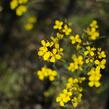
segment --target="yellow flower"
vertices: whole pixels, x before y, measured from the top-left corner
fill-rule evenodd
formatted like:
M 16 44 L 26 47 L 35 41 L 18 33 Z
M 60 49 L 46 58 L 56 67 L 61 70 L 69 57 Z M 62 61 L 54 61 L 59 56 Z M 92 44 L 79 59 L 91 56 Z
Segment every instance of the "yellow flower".
M 24 29 L 27 30 L 31 30 L 33 28 L 33 24 L 32 23 L 28 23 L 24 25 Z
M 53 49 L 51 56 L 50 62 L 55 62 L 57 58 L 58 60 L 61 59 L 61 55 L 56 53 L 58 52 L 57 49 Z
M 43 40 L 41 41 L 42 47 L 39 48 L 38 54 L 39 56 L 43 56 L 48 50 L 47 46 L 48 48 L 50 45 L 50 43 Z
M 97 49 L 93 47 L 92 48 L 89 46 L 86 47 L 86 49 L 88 50 L 84 51 L 84 55 L 87 56 L 89 53 L 90 56 L 94 56 L 94 51 Z
M 57 77 L 57 72 L 54 70 L 48 69 L 48 74 L 50 82 L 51 81 L 55 80 L 56 75 Z
M 76 58 L 74 58 L 74 62 L 81 66 L 83 65 L 84 61 L 83 62 L 83 57 L 84 56 L 80 55 Z
M 60 33 L 58 33 L 56 34 L 58 39 L 62 39 L 64 35 Z
M 44 78 L 48 76 L 47 69 L 45 66 L 43 67 L 42 68 L 42 69 L 37 72 L 38 77 L 40 80 L 44 80 Z
M 51 36 L 50 38 L 54 43 L 58 43 L 59 39 L 57 37 Z
M 105 69 L 106 59 L 102 59 L 101 61 L 97 60 L 95 60 L 95 64 L 97 65 L 97 68 L 101 69 L 99 68 L 104 69 Z
M 12 10 L 16 8 L 18 5 L 18 0 L 13 0 L 10 2 L 10 6 Z
M 68 69 L 69 71 L 73 72 L 79 68 L 77 67 L 79 67 L 77 63 L 73 63 L 73 62 L 69 64 Z
M 20 5 L 16 10 L 16 15 L 21 16 L 27 11 L 27 7 L 24 5 Z
M 59 20 L 56 20 L 55 23 L 56 24 L 52 27 L 55 29 L 60 29 L 58 30 L 62 29 L 63 22 Z
M 48 61 L 51 55 L 51 52 L 49 51 L 47 52 L 45 52 L 44 56 L 43 54 L 43 59 L 46 61 Z
M 104 58 L 106 58 L 106 54 L 105 51 L 98 51 L 97 54 L 98 52 L 98 57 L 99 59 Z
M 72 42 L 72 44 L 79 43 L 81 43 L 81 40 L 79 34 L 74 35 L 76 36 L 70 36 L 70 38 Z
M 98 27 L 97 22 L 95 19 L 93 22 L 92 20 L 92 24 L 91 22 L 90 27 L 87 28 L 85 32 L 89 35 L 89 39 L 92 40 L 96 40 L 99 36 L 100 35 L 98 31 L 97 30 Z
M 72 31 L 72 29 L 67 26 L 69 25 L 64 25 L 64 27 L 62 31 L 66 34 L 64 35 L 69 35 Z
M 97 68 L 92 68 L 88 73 L 89 77 L 89 81 L 88 85 L 91 87 L 96 86 L 94 87 L 98 87 L 102 84 L 98 81 L 102 78 L 101 77 L 100 70 Z
M 90 27 L 97 28 L 98 28 L 97 21 L 95 20 L 94 19 L 90 25 Z
M 61 92 L 63 93 L 60 93 L 58 97 L 56 98 L 56 102 L 59 102 L 60 104 L 60 106 L 64 106 L 65 104 L 65 103 L 69 102 L 71 98 L 70 98 L 72 94 L 72 93 L 70 92 L 66 89 L 65 89 Z
M 93 63 L 94 62 L 94 58 L 89 58 L 91 57 L 87 58 L 85 62 L 88 63 Z

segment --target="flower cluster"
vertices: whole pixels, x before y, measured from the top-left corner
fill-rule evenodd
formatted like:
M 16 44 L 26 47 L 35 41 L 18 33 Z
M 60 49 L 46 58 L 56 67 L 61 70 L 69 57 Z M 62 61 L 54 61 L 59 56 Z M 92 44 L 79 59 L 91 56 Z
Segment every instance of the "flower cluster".
M 41 40 L 41 46 L 38 51 L 38 55 L 42 57 L 44 61 L 51 62 L 55 65 L 57 60 L 61 60 L 60 65 L 62 61 L 63 62 L 62 65 L 62 73 L 60 69 L 59 71 L 60 72 L 56 74 L 59 78 L 57 79 L 61 79 L 56 81 L 60 84 L 61 84 L 61 81 L 65 86 L 64 90 L 63 87 L 60 86 L 60 89 L 63 89 L 60 94 L 56 97 L 56 101 L 61 105 L 59 106 L 65 106 L 70 103 L 71 104 L 72 104 L 74 108 L 78 106 L 78 105 L 81 101 L 83 93 L 83 89 L 82 84 L 84 80 L 88 81 L 87 84 L 90 87 L 99 87 L 101 86 L 101 82 L 100 80 L 102 76 L 101 70 L 105 69 L 106 65 L 106 55 L 105 51 L 100 48 L 96 48 L 94 45 L 93 41 L 100 37 L 99 35 L 97 21 L 95 20 L 93 20 L 89 27 L 85 30 L 85 33 L 81 34 L 75 33 L 77 34 L 72 33 L 72 30 L 69 25 L 62 21 L 58 20 L 56 20 L 53 25 L 54 33 L 53 32 L 51 37 L 50 35 L 50 41 Z M 48 76 L 45 72 L 39 73 L 38 71 L 39 79 L 43 80 L 46 74 Z M 64 56 L 67 54 L 66 51 L 69 50 L 71 51 L 67 53 L 72 53 L 71 54 L 70 56 Z M 72 59 L 71 60 L 67 59 L 67 57 Z M 67 81 L 69 82 L 66 83 L 66 80 Z M 63 44 L 66 43 L 67 41 L 67 44 Z M 59 47 L 62 46 L 63 48 Z M 55 68 L 57 69 L 56 65 Z M 64 79 L 61 78 L 64 77 Z M 64 49 L 64 53 L 63 51 Z
M 79 84 L 81 84 L 85 79 L 85 77 L 75 78 L 70 77 L 69 79 L 68 77 L 68 82 L 66 84 L 66 88 L 57 96 L 56 101 L 60 103 L 60 106 L 66 106 L 64 105 L 70 101 L 72 103 L 73 107 L 77 107 L 78 103 L 81 101 L 82 93 L 81 92 L 83 91 L 82 86 L 81 88 Z
M 66 36 L 71 35 L 69 34 L 73 31 L 72 30 L 68 25 L 63 23 L 62 21 L 58 20 L 56 20 L 54 25 L 53 28 L 60 31 L 62 33 L 66 35 Z
M 45 77 L 49 77 L 50 82 L 51 81 L 55 80 L 56 75 L 57 77 L 57 72 L 56 71 L 51 69 L 44 66 L 45 67 L 40 68 L 42 69 L 37 72 L 38 77 L 40 80 L 44 80 Z
M 62 47 L 61 49 L 59 43 L 55 43 L 54 41 L 48 41 L 42 40 L 41 43 L 42 45 L 39 49 L 38 55 L 43 57 L 44 60 L 50 62 L 54 63 L 56 60 L 60 60 L 63 53 L 62 53 L 63 51 Z
M 89 27 L 86 29 L 86 32 L 89 37 L 90 40 L 96 40 L 100 35 L 98 29 L 97 31 L 98 27 L 97 22 L 96 20 L 93 20 Z
M 85 60 L 86 64 L 90 64 L 92 67 L 88 73 L 89 79 L 89 83 L 88 83 L 90 87 L 94 87 L 92 86 L 99 87 L 101 85 L 100 81 L 102 74 L 101 76 L 100 69 L 105 69 L 106 61 L 106 55 L 105 51 L 101 50 L 101 48 L 98 48 L 87 46 L 85 51 L 84 52 L 85 57 L 86 55 Z
M 27 12 L 27 8 L 26 3 L 27 5 L 28 0 L 12 0 L 10 3 L 10 7 L 12 10 L 16 10 L 16 15 L 21 16 L 26 12 Z
M 33 27 L 37 20 L 35 16 L 30 16 L 25 19 L 26 20 L 24 25 L 24 29 L 28 31 L 33 29 Z

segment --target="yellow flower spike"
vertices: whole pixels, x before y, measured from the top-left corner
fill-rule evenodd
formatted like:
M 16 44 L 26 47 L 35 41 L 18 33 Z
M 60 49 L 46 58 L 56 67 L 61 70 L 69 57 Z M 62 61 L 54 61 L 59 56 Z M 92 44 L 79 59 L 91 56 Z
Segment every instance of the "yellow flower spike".
M 16 10 L 16 15 L 21 16 L 27 11 L 27 7 L 24 5 L 20 5 Z
M 56 20 L 55 23 L 56 24 L 52 27 L 55 29 L 57 29 L 61 30 L 62 28 L 63 22 L 59 20 Z
M 69 26 L 65 24 L 63 30 L 62 30 L 65 34 L 66 35 L 70 35 L 70 34 L 72 31 L 72 29 L 68 27 Z

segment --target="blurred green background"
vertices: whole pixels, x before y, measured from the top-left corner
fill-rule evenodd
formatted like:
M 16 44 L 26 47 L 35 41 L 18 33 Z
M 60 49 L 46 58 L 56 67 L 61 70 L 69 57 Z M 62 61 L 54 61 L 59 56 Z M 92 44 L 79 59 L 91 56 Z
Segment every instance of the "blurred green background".
M 95 18 L 98 22 L 100 29 L 101 38 L 95 42 L 96 46 L 102 47 L 108 55 L 109 47 L 109 0 L 29 0 L 28 5 L 29 9 L 28 13 L 20 17 L 16 16 L 15 11 L 10 9 L 10 5 L 9 4 L 11 0 L 0 0 L 0 109 L 55 109 L 52 104 L 50 97 L 46 98 L 43 94 L 44 90 L 45 92 L 50 85 L 51 84 L 46 81 L 43 82 L 39 81 L 35 73 L 40 68 L 42 61 L 38 58 L 37 54 L 37 50 L 40 45 L 40 39 L 46 39 L 50 36 L 50 32 L 52 32 L 51 25 L 54 19 L 62 19 L 70 21 L 72 25 L 73 31 L 81 33 L 84 28 Z M 107 67 L 103 74 L 102 82 L 102 87 L 97 90 L 93 89 L 91 90 L 87 89 L 86 93 L 84 98 L 83 105 L 80 109 L 108 109 L 109 97 L 109 60 L 107 55 Z M 35 24 L 33 30 L 29 31 L 24 30 L 23 25 L 25 18 L 28 14 L 32 14 L 37 18 L 37 22 Z M 61 109 L 60 107 L 56 109 Z

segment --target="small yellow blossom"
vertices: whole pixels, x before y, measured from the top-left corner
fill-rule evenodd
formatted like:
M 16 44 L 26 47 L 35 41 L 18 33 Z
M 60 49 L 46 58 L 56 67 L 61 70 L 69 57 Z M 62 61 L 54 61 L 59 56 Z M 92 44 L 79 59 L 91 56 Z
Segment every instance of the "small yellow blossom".
M 46 67 L 42 67 L 42 69 L 37 72 L 37 74 L 40 80 L 44 80 L 44 78 L 48 76 L 47 69 Z
M 105 51 L 98 50 L 100 51 L 96 52 L 98 53 L 98 57 L 99 59 L 104 58 L 106 58 L 106 54 Z
M 94 58 L 89 58 L 91 57 L 87 58 L 85 62 L 88 63 L 93 63 L 94 62 Z
M 91 87 L 96 86 L 94 87 L 99 87 L 101 84 L 99 81 L 101 77 L 100 70 L 97 68 L 92 68 L 88 73 L 89 77 L 89 81 L 88 85 Z
M 95 60 L 95 64 L 97 65 L 97 68 L 101 69 L 99 68 L 104 69 L 105 69 L 106 59 L 102 59 L 101 61 L 97 60 Z
M 39 48 L 38 56 L 39 55 L 40 56 L 44 56 L 47 51 L 48 51 L 48 48 L 46 48 L 50 46 L 50 43 L 45 41 L 46 40 L 43 40 L 41 41 L 42 47 Z
M 65 34 L 66 35 L 70 35 L 70 34 L 72 31 L 73 30 L 69 27 L 67 26 L 69 25 L 65 24 L 63 30 L 62 30 Z
M 30 16 L 26 18 L 25 21 L 24 25 L 24 29 L 28 31 L 33 29 L 34 25 L 35 24 L 37 20 L 35 16 Z
M 86 51 L 84 51 L 84 55 L 87 56 L 89 53 L 90 56 L 94 56 L 94 51 L 97 49 L 93 47 L 92 48 L 89 46 L 87 46 L 86 49 Z
M 58 33 L 56 34 L 58 39 L 62 39 L 64 35 L 60 33 Z
M 98 28 L 97 21 L 95 20 L 94 19 L 90 25 L 90 27 L 97 28 Z
M 76 36 L 70 36 L 70 38 L 72 42 L 72 44 L 79 43 L 81 43 L 82 39 L 81 41 L 79 34 L 74 35 Z
M 65 88 L 62 92 L 62 94 L 61 92 L 57 98 L 56 97 L 56 102 L 59 102 L 60 104 L 60 106 L 64 106 L 66 102 L 67 104 L 68 100 L 69 102 L 71 98 L 70 98 L 72 94 L 71 92 L 66 89 Z
M 10 2 L 10 6 L 12 10 L 16 8 L 18 5 L 18 0 L 13 0 Z
M 27 11 L 27 7 L 24 5 L 20 5 L 16 10 L 16 15 L 21 16 Z
M 56 24 L 52 27 L 55 29 L 57 29 L 61 30 L 62 28 L 63 22 L 59 20 L 56 20 L 55 23 Z

